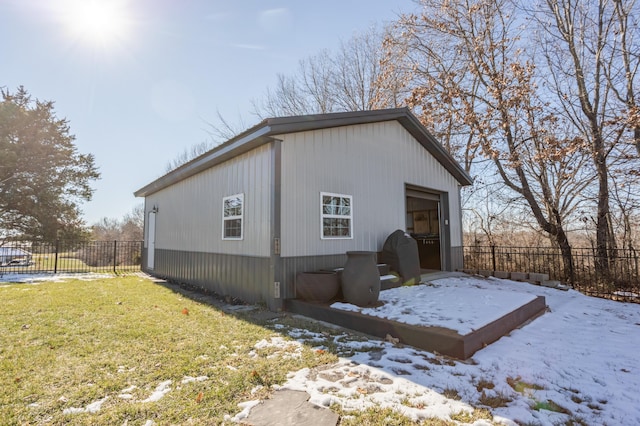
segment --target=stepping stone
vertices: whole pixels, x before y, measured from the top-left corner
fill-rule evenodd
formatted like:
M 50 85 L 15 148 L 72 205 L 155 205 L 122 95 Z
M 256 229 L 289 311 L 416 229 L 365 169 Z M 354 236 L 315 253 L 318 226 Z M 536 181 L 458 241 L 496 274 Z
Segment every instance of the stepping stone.
M 279 390 L 274 393 L 272 398 L 252 408 L 248 417 L 244 419 L 243 424 L 257 426 L 282 425 L 313 426 L 333 426 L 337 425 L 339 419 L 338 415 L 329 409 L 308 402 L 310 397 L 308 393 L 299 391 L 285 390 Z

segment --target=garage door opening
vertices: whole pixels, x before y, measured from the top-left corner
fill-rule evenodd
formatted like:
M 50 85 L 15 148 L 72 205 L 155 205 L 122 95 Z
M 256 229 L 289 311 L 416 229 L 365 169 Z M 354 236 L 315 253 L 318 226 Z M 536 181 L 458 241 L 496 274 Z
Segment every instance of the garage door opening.
M 439 194 L 422 191 L 406 188 L 406 230 L 417 242 L 421 269 L 425 272 L 442 270 L 441 231 L 441 203 Z

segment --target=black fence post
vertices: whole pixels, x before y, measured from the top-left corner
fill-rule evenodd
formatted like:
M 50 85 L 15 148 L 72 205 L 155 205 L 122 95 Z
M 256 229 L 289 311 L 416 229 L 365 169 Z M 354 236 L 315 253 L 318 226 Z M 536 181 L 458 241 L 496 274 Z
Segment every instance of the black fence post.
M 496 260 L 495 245 L 491 245 L 492 266 L 492 270 L 495 271 L 497 270 L 496 265 Z
M 116 272 L 116 267 L 117 261 L 116 263 L 117 255 L 117 240 L 114 240 L 113 255 L 113 269 L 114 275 Z
M 54 274 L 58 273 L 57 272 L 58 262 L 59 244 L 59 240 L 56 240 L 55 247 L 54 266 Z

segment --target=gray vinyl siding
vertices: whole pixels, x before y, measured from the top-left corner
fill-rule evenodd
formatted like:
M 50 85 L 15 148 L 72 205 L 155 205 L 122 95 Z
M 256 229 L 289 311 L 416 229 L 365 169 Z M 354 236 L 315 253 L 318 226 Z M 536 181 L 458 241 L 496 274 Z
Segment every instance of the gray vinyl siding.
M 464 251 L 462 246 L 455 246 L 457 247 L 452 247 L 451 252 L 451 270 L 453 271 L 462 270 L 464 267 Z
M 459 184 L 469 184 L 471 180 L 434 141 L 407 109 L 388 111 L 269 119 L 217 148 L 136 191 L 136 196 L 145 196 L 145 266 L 148 259 L 148 221 L 150 211 L 155 211 L 155 250 L 153 274 L 254 303 L 266 303 L 271 310 L 282 309 L 282 299 L 295 297 L 295 277 L 298 272 L 344 266 L 347 250 L 380 251 L 385 240 L 392 231 L 406 228 L 406 187 L 440 194 L 443 210 L 448 212 L 449 224 L 445 226 L 442 240 L 452 252 L 445 254 L 446 267 L 455 269 L 462 264 L 462 243 Z M 352 196 L 353 234 L 350 239 L 321 239 L 321 192 Z M 244 194 L 242 240 L 222 240 L 223 197 Z M 273 282 L 280 282 L 281 298 L 275 298 Z
M 437 191 L 450 193 L 449 202 L 450 218 L 456 218 L 461 214 L 458 200 L 458 181 L 433 157 L 396 121 L 357 125 L 283 135 L 278 138 L 282 140 L 282 223 L 281 236 L 283 257 L 343 254 L 350 250 L 362 250 L 379 251 L 388 235 L 396 229 L 405 229 L 405 183 Z M 321 240 L 320 235 L 320 192 L 344 194 L 353 196 L 353 239 L 337 240 Z M 451 247 L 462 245 L 459 220 L 449 220 Z
M 212 291 L 221 296 L 231 295 L 249 303 L 264 303 L 273 309 L 272 287 L 264 284 L 270 282 L 270 275 L 269 258 L 197 252 L 160 249 L 156 251 L 156 267 L 152 274 L 181 283 L 185 283 L 196 286 L 208 291 Z
M 259 257 L 270 257 L 270 242 L 272 167 L 271 144 L 266 144 L 260 147 L 204 171 L 148 196 L 145 201 L 147 212 L 154 206 L 158 207 L 156 218 L 156 250 L 175 250 L 183 252 L 200 252 Z M 244 193 L 243 240 L 222 240 L 222 201 L 224 196 Z

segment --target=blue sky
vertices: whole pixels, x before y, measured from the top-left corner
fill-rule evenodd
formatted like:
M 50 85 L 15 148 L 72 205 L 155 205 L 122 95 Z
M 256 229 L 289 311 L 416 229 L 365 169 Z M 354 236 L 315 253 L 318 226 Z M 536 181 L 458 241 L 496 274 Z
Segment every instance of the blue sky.
M 91 225 L 103 217 L 120 218 L 141 201 L 131 194 L 164 173 L 167 163 L 186 149 L 208 139 L 207 122 L 215 122 L 217 110 L 232 123 L 241 118 L 248 127 L 259 120 L 251 114 L 251 100 L 258 98 L 275 82 L 277 73 L 292 74 L 301 60 L 325 48 L 333 50 L 356 33 L 395 20 L 400 13 L 415 10 L 412 0 L 358 0 L 290 1 L 226 0 L 0 0 L 0 86 L 11 91 L 22 85 L 35 98 L 55 101 L 56 115 L 69 119 L 79 152 L 94 154 L 103 178 L 94 184 L 96 191 L 92 201 L 82 206 L 86 222 Z M 99 13 L 84 10 L 94 2 Z

